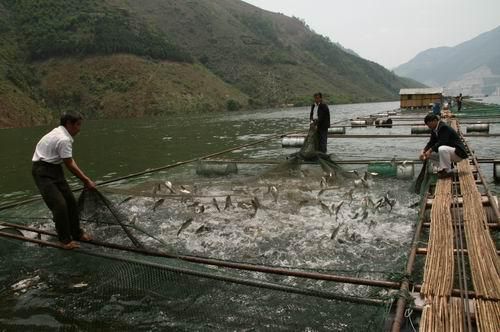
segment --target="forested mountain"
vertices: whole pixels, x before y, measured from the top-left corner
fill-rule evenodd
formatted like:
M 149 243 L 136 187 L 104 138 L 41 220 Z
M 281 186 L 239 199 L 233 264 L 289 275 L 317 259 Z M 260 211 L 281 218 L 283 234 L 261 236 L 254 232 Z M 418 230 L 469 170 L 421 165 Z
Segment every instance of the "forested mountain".
M 280 14 L 268 12 L 238 0 L 130 0 L 46 0 L 42 1 L 22 0 L 0 0 L 0 127 L 35 125 L 46 122 L 64 110 L 75 109 L 92 118 L 107 117 L 128 117 L 163 114 L 174 112 L 233 110 L 245 107 L 259 107 L 307 103 L 314 91 L 323 91 L 333 103 L 376 101 L 396 99 L 399 88 L 419 86 L 416 82 L 401 78 L 377 64 L 363 59 L 313 31 L 301 20 Z

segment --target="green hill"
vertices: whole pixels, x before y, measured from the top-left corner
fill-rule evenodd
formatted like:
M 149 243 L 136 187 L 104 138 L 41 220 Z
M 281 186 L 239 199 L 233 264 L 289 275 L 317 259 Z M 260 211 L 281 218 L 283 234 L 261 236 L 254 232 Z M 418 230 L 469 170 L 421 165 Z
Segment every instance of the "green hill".
M 147 0 L 139 1 L 117 0 L 46 0 L 42 1 L 20 0 L 0 0 L 0 127 L 29 126 L 46 122 L 63 110 L 75 109 L 92 118 L 107 117 L 127 117 L 163 114 L 171 112 L 233 110 L 242 107 L 257 107 L 308 103 L 314 91 L 323 91 L 333 103 L 394 100 L 400 87 L 418 86 L 418 83 L 401 78 L 377 64 L 361 58 L 314 32 L 298 19 L 261 10 L 242 1 L 230 0 Z

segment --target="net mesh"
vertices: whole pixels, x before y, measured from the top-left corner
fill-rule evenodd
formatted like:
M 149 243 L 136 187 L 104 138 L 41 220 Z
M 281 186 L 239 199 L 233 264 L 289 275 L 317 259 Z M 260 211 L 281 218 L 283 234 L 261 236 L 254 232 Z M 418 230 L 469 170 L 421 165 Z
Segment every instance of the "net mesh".
M 38 331 L 59 329 L 64 331 L 85 330 L 203 330 L 316 330 L 348 331 L 368 329 L 381 330 L 384 326 L 388 308 L 384 306 L 362 305 L 243 285 L 171 271 L 163 268 L 99 257 L 94 257 L 76 252 L 67 253 L 54 250 L 35 251 L 29 246 L 7 241 L 14 256 L 1 256 L 2 270 L 8 264 L 16 267 L 15 272 L 1 277 L 1 294 L 5 305 L 1 306 L 0 324 L 4 330 L 13 330 L 23 325 L 29 330 L 36 327 Z M 200 270 L 206 269 L 201 267 L 191 267 Z M 177 264 L 162 262 L 167 265 Z

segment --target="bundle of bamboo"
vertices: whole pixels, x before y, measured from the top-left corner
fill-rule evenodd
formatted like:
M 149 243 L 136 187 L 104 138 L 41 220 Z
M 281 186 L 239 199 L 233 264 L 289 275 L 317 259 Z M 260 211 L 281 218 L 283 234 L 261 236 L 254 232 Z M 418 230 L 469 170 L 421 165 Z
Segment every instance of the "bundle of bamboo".
M 452 217 L 450 208 L 452 200 L 451 189 L 451 178 L 439 180 L 436 185 L 435 194 L 431 211 L 431 222 L 427 256 L 426 258 L 423 281 L 421 292 L 424 298 L 431 296 L 450 296 L 453 285 L 454 261 L 453 248 L 453 234 Z
M 452 182 L 450 178 L 439 180 L 436 185 L 435 194 L 431 211 L 431 222 L 427 253 L 425 265 L 423 283 L 421 291 L 422 296 L 426 299 L 426 305 L 423 310 L 420 331 L 460 331 L 462 310 L 457 310 L 457 306 L 462 303 L 452 300 L 448 300 L 453 288 L 454 264 L 453 228 L 451 210 L 450 208 L 452 200 L 451 188 Z
M 497 254 L 495 245 L 490 234 L 487 222 L 487 217 L 481 199 L 481 195 L 477 188 L 472 174 L 472 170 L 468 160 L 463 160 L 458 165 L 461 192 L 463 197 L 463 205 L 464 227 L 474 288 L 477 294 L 481 297 L 487 299 L 500 300 L 500 262 Z
M 437 296 L 435 297 L 429 297 L 428 301 L 424 308 L 420 327 L 420 331 L 436 331 L 463 332 L 463 312 L 464 314 L 463 302 L 458 298 L 449 298 L 441 296 Z
M 482 300 L 475 300 L 476 316 L 477 323 L 478 327 L 478 331 L 498 331 L 500 324 L 500 304 L 498 301 Z

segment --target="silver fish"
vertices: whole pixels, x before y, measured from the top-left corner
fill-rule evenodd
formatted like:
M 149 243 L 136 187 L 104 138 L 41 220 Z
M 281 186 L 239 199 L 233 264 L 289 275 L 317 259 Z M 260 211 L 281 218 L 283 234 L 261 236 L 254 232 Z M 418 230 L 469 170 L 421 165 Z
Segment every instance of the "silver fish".
M 133 200 L 133 196 L 130 196 L 121 201 L 118 205 L 121 205 L 131 200 L 132 198 Z
M 88 285 L 88 283 L 82 282 L 80 283 L 79 283 L 72 285 L 72 288 L 80 288 L 87 287 Z
M 231 200 L 231 196 L 229 195 L 226 197 L 224 210 L 231 209 L 234 207 Z
M 35 276 L 35 277 L 24 279 L 12 285 L 11 284 L 11 289 L 15 291 L 17 291 L 25 289 L 30 287 L 34 284 L 39 282 L 40 280 L 40 276 Z
M 390 206 L 390 210 L 391 212 L 396 202 L 396 200 L 390 198 L 388 192 L 384 197 L 385 204 L 386 203 Z
M 169 181 L 165 181 L 164 184 L 166 188 L 171 192 L 169 193 L 175 194 L 175 191 L 174 191 L 172 183 Z
M 208 226 L 203 225 L 199 227 L 195 232 L 197 234 L 199 234 L 210 231 L 210 228 L 206 227 Z
M 376 209 L 380 209 L 379 208 L 384 206 L 386 203 L 384 199 L 385 198 L 380 198 L 375 204 L 374 208 Z
M 277 203 L 278 199 L 278 195 L 279 195 L 278 189 L 274 186 L 270 186 L 270 192 L 273 197 L 275 203 Z
M 320 201 L 321 209 L 322 207 L 323 212 L 328 213 L 331 217 L 331 211 L 329 207 L 324 203 Z
M 161 192 L 161 184 L 159 183 L 155 185 L 152 192 L 152 196 L 155 197 L 156 197 L 157 193 Z
M 213 198 L 212 200 L 212 204 L 217 210 L 218 212 L 222 211 L 220 209 L 217 201 L 216 198 Z
M 337 206 L 335 210 L 335 215 L 338 215 L 340 209 L 344 203 L 343 199 Z
M 369 214 L 368 210 L 365 210 L 363 213 L 361 220 L 365 220 L 368 216 Z
M 328 186 L 327 182 L 326 177 L 323 176 L 321 179 L 320 183 L 320 187 L 322 188 L 326 188 Z
M 251 201 L 252 206 L 254 209 L 254 213 L 252 217 L 254 217 L 257 213 L 259 209 L 260 207 L 261 209 L 261 205 L 257 197 L 254 196 Z
M 330 237 L 331 240 L 334 240 L 338 234 L 340 230 L 343 225 L 343 223 L 340 223 L 336 228 L 335 226 Z
M 350 189 L 345 195 L 348 199 L 349 197 L 349 206 L 352 203 L 353 199 L 353 195 L 354 189 Z
M 181 232 L 187 228 L 192 223 L 194 219 L 192 218 L 190 218 L 186 220 L 181 226 L 177 233 L 177 236 L 179 236 Z
M 154 203 L 153 207 L 153 211 L 154 211 L 160 206 L 164 203 L 165 199 L 161 198 L 163 199 L 160 199 Z

